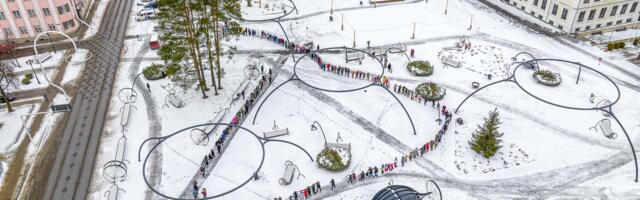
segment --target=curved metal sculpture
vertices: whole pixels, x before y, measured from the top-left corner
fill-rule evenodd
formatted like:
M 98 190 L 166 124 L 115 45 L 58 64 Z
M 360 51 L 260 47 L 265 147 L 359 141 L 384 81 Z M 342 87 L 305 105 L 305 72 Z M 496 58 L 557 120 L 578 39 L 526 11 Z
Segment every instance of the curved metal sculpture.
M 33 55 L 33 59 L 38 61 L 40 68 L 44 75 L 45 79 L 49 84 L 53 86 L 62 92 L 67 99 L 69 99 L 69 97 L 65 90 L 61 87 L 50 81 L 42 64 L 37 57 L 39 57 L 39 53 L 37 49 L 37 43 L 42 36 L 51 33 L 55 33 L 60 34 L 67 38 L 72 43 L 74 50 L 75 51 L 79 51 L 78 50 L 77 46 L 74 40 L 68 35 L 63 32 L 57 31 L 46 31 L 39 33 L 35 38 L 33 42 L 33 49 L 35 54 Z M 83 61 L 81 62 L 85 62 L 92 58 L 92 55 L 89 51 L 89 56 Z M 65 61 L 70 62 L 68 59 L 74 55 L 70 55 L 65 58 Z
M 305 149 L 298 145 L 294 143 L 287 141 L 274 139 L 270 139 L 264 138 L 259 136 L 249 129 L 241 126 L 235 125 L 228 123 L 205 123 L 187 127 L 168 135 L 160 137 L 152 137 L 147 139 L 140 144 L 138 155 L 138 161 L 141 162 L 141 154 L 142 148 L 146 142 L 153 140 L 159 141 L 154 145 L 151 148 L 145 157 L 143 162 L 142 169 L 143 179 L 148 188 L 155 193 L 160 196 L 164 198 L 175 200 L 192 200 L 194 199 L 189 199 L 174 197 L 172 197 L 157 190 L 156 188 L 152 187 L 148 180 L 146 169 L 147 162 L 152 152 L 156 150 L 158 146 L 168 139 L 185 131 L 200 127 L 223 125 L 224 126 L 229 126 L 241 129 L 251 134 L 260 142 L 262 151 L 262 157 L 259 166 L 253 174 L 257 174 L 261 169 L 264 163 L 265 155 L 265 145 L 270 142 L 279 142 L 289 144 L 298 148 L 304 152 L 310 159 L 313 163 L 313 158 Z M 241 188 L 254 178 L 254 176 L 250 176 L 250 177 L 237 186 L 227 191 L 204 198 L 199 199 L 213 199 L 221 197 L 225 195 L 233 192 Z
M 416 129 L 412 119 L 410 115 L 405 107 L 399 99 L 387 88 L 383 86 L 381 80 L 378 80 L 369 84 L 365 86 L 353 89 L 339 90 L 335 90 L 320 88 L 312 85 L 306 82 L 298 76 L 297 72 L 297 68 L 300 61 L 306 57 L 309 57 L 309 54 L 305 54 L 297 60 L 296 60 L 293 68 L 293 72 L 292 76 L 267 94 L 267 95 L 264 99 L 260 104 L 257 109 L 253 119 L 253 124 L 255 124 L 256 119 L 264 103 L 268 100 L 270 96 L 282 86 L 287 83 L 293 81 L 298 81 L 303 84 L 311 88 L 325 92 L 344 93 L 357 91 L 377 86 L 382 88 L 394 97 L 396 101 L 400 104 L 407 116 L 411 124 L 414 134 L 417 135 Z M 353 48 L 345 47 L 333 47 L 321 49 L 315 52 L 331 51 L 334 50 L 357 51 L 361 52 L 371 57 L 375 60 L 380 64 L 382 70 L 379 76 L 382 77 L 384 76 L 385 69 L 382 65 L 382 61 L 370 54 L 362 50 Z
M 514 83 L 524 92 L 535 99 L 550 105 L 571 110 L 580 110 L 589 111 L 587 110 L 601 111 L 613 117 L 623 131 L 630 146 L 634 161 L 635 169 L 635 182 L 638 182 L 638 163 L 633 144 L 626 130 L 619 120 L 612 111 L 612 107 L 620 100 L 621 93 L 618 85 L 613 80 L 603 73 L 595 69 L 582 64 L 581 63 L 558 59 L 539 59 L 535 58 L 531 60 L 522 62 L 514 62 L 519 64 L 515 67 L 511 76 L 507 78 L 488 84 L 476 90 L 469 95 L 459 104 L 454 112 L 457 113 L 461 106 L 472 96 L 483 89 L 501 82 L 510 82 Z M 600 75 L 614 85 L 618 96 L 608 104 L 599 104 L 594 107 L 578 107 L 559 104 L 544 99 L 535 95 L 523 87 L 518 81 L 516 77 L 517 70 L 521 67 L 526 65 L 531 67 L 535 62 L 536 64 L 541 61 L 551 61 L 567 63 L 579 66 L 581 71 L 584 68 L 588 69 Z M 525 54 L 524 55 L 534 56 L 525 52 L 517 55 Z

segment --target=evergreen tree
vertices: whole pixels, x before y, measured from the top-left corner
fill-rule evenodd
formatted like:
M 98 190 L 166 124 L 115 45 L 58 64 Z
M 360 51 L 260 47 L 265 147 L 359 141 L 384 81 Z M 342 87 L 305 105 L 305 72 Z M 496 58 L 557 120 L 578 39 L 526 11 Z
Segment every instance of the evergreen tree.
M 501 123 L 497 109 L 493 109 L 495 110 L 489 112 L 489 116 L 486 118 L 484 118 L 484 123 L 482 126 L 478 125 L 478 129 L 472 134 L 472 139 L 469 143 L 472 149 L 479 154 L 480 154 L 485 158 L 489 158 L 495 155 L 501 147 L 500 143 L 502 142 L 501 138 L 503 134 L 498 131 L 499 127 Z

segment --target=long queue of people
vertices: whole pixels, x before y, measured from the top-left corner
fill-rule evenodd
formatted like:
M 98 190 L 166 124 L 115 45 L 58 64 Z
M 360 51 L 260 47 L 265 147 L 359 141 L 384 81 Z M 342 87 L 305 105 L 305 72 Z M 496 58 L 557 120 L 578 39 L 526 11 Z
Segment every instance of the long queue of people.
M 243 121 L 250 110 L 254 106 L 257 101 L 256 100 L 268 85 L 270 85 L 272 81 L 272 75 L 270 72 L 269 75 L 263 75 L 257 85 L 251 93 L 250 96 L 244 103 L 238 112 L 233 116 L 231 121 L 229 125 L 222 131 L 222 133 L 215 143 L 215 149 L 212 148 L 204 157 L 200 165 L 199 171 L 202 176 L 202 179 L 206 178 L 207 171 L 211 170 L 209 164 L 212 160 L 216 158 L 216 149 L 218 155 L 222 154 L 225 144 L 226 146 L 229 142 L 232 134 L 236 132 L 239 129 L 234 125 L 237 125 Z M 193 193 L 194 198 L 206 197 L 207 193 L 205 188 L 200 188 L 198 184 L 198 175 L 192 180 L 193 188 L 192 195 Z M 203 190 L 199 192 L 199 189 Z

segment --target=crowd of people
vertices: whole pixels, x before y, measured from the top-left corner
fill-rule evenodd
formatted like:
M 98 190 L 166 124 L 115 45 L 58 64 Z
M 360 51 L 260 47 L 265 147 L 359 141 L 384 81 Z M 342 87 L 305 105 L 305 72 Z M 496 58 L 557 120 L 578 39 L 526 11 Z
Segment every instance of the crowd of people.
M 389 88 L 393 84 L 393 91 L 419 103 L 423 103 L 426 107 L 428 101 L 414 91 L 402 85 L 390 83 L 389 77 L 381 76 L 373 73 L 351 69 L 347 67 L 332 64 L 323 61 L 319 55 L 309 47 L 294 43 L 290 43 L 285 39 L 273 34 L 253 29 L 246 28 L 242 30 L 242 35 L 258 37 L 271 41 L 290 50 L 300 53 L 308 54 L 310 58 L 316 62 L 322 71 L 350 78 L 370 81 L 374 83 L 380 82 L 384 87 Z M 441 109 L 440 102 L 431 101 L 433 109 L 434 107 L 440 116 L 444 116 L 444 125 L 440 119 L 438 125 L 442 125 L 435 138 L 427 141 L 422 145 L 401 156 L 400 163 L 402 168 L 408 162 L 414 160 L 435 149 L 441 141 L 442 137 L 447 131 L 452 118 L 452 115 L 444 105 Z M 368 167 L 367 170 L 363 170 L 359 173 L 353 172 L 346 177 L 347 183 L 352 184 L 374 178 L 380 176 L 392 171 L 398 167 L 398 158 L 396 157 L 393 162 L 384 163 L 379 166 Z M 296 191 L 289 196 L 288 200 L 295 200 L 306 199 L 322 191 L 322 187 L 319 181 L 307 187 Z M 330 182 L 331 190 L 336 188 L 335 180 L 331 178 Z M 390 71 L 391 66 L 389 62 L 386 67 Z M 238 118 L 242 117 L 245 113 L 242 111 Z M 282 197 L 278 197 L 274 200 L 282 200 Z M 247 107 L 244 111 L 248 110 L 251 107 Z M 320 46 L 317 46 L 318 51 Z
M 272 81 L 272 75 L 270 72 L 269 75 L 263 75 L 257 85 L 251 93 L 250 96 L 244 103 L 240 109 L 233 117 L 230 124 L 222 132 L 222 133 L 215 143 L 215 149 L 212 148 L 204 157 L 200 165 L 199 171 L 202 176 L 202 179 L 206 178 L 207 169 L 209 169 L 209 164 L 216 156 L 216 150 L 218 155 L 222 153 L 224 145 L 228 144 L 229 136 L 234 133 L 238 128 L 234 126 L 241 123 L 245 118 L 251 108 L 255 106 L 256 100 L 268 85 L 270 85 Z M 203 190 L 199 192 L 199 188 L 197 179 L 197 175 L 192 182 L 194 191 L 193 189 L 192 193 L 195 198 L 206 197 L 207 192 L 205 188 L 200 188 Z

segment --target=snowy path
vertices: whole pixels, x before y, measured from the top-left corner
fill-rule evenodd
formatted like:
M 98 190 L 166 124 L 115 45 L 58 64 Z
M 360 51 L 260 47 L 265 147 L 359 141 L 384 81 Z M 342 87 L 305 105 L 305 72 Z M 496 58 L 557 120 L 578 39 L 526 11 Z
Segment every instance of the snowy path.
M 136 90 L 142 94 L 146 108 L 147 116 L 149 123 L 149 137 L 161 137 L 162 125 L 160 121 L 156 102 L 151 95 L 140 78 L 134 83 Z M 161 184 L 162 164 L 162 144 L 151 154 L 150 171 L 150 184 L 154 186 Z M 138 52 L 129 70 L 129 79 L 133 81 L 139 73 L 141 64 L 144 59 L 144 56 L 149 50 L 145 44 Z M 145 199 L 150 200 L 154 198 L 155 195 L 148 187 L 145 191 Z M 156 141 L 151 141 L 148 146 L 150 148 L 154 146 Z
M 329 107 L 334 108 L 337 112 L 341 114 L 374 136 L 379 140 L 393 147 L 401 154 L 414 149 L 414 147 L 410 147 L 388 133 L 370 121 L 354 112 L 333 98 L 318 90 L 316 90 L 296 81 L 294 84 L 301 90 L 306 92 L 311 96 L 324 103 Z M 431 161 L 427 160 L 418 160 L 418 165 L 426 170 L 428 173 L 437 175 L 439 177 L 444 177 L 448 178 L 453 176 L 445 170 Z M 285 69 L 283 73 L 289 76 L 293 73 Z

